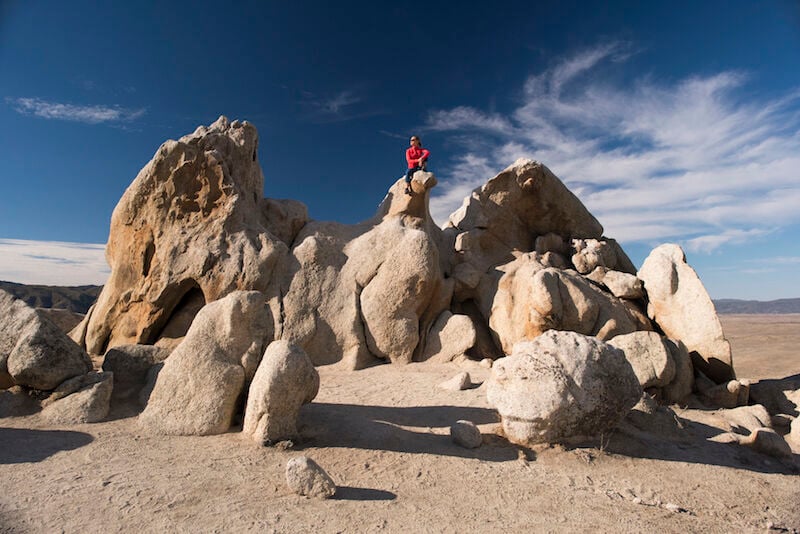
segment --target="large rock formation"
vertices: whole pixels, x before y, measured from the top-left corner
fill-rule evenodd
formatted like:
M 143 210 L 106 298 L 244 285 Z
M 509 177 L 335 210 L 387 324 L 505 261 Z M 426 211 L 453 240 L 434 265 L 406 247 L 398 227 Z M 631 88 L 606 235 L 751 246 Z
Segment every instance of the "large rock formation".
M 208 127 L 199 127 L 193 134 L 163 144 L 126 191 L 113 212 L 106 256 L 112 272 L 98 300 L 81 325 L 73 331 L 73 338 L 82 343 L 91 354 L 103 354 L 107 349 L 118 345 L 161 342 L 172 345 L 185 334 L 196 313 L 204 304 L 218 299 L 235 290 L 248 289 L 269 293 L 274 267 L 287 251 L 287 244 L 282 239 L 291 240 L 293 230 L 305 223 L 305 209 L 298 203 L 267 202 L 262 198 L 263 178 L 257 155 L 258 136 L 255 127 L 246 122 L 231 122 L 222 117 Z
M 692 367 L 678 348 L 685 342 L 707 374 L 719 380 L 708 362 L 725 361 L 721 331 L 714 331 L 715 346 L 705 347 L 683 326 L 691 310 L 681 310 L 682 321 L 671 320 L 683 292 L 664 291 L 658 277 L 645 267 L 640 275 L 617 242 L 603 235 L 603 227 L 551 171 L 537 161 L 519 160 L 473 192 L 442 230 L 430 218 L 427 202 L 437 179 L 427 171 L 416 172 L 408 196 L 402 178 L 393 185 L 373 218 L 355 225 L 310 221 L 301 203 L 262 198 L 263 179 L 257 156 L 257 134 L 253 125 L 223 118 L 176 141 L 166 142 L 128 188 L 113 214 L 107 253 L 113 274 L 86 320 L 71 333 L 93 354 L 126 344 L 153 344 L 171 349 L 181 341 L 200 308 L 237 290 L 257 290 L 267 298 L 269 315 L 259 335 L 264 344 L 280 338 L 301 348 L 316 366 L 337 363 L 353 370 L 380 361 L 403 363 L 428 359 L 448 360 L 465 353 L 472 358 L 500 358 L 519 342 L 533 340 L 551 330 L 572 331 L 606 340 L 633 332 L 662 331 L 675 341 L 675 380 L 656 382 L 667 400 L 685 397 L 692 384 Z M 668 265 L 682 281 L 679 285 L 694 295 L 700 282 L 687 275 L 685 263 L 674 261 Z M 717 317 L 698 300 L 702 317 Z
M 429 191 L 437 183 L 432 173 L 416 172 L 412 181 L 413 195 L 404 195 L 405 184 L 401 179 L 393 186 L 373 219 L 357 225 L 345 225 L 334 223 L 308 223 L 298 236 L 291 252 L 289 268 L 283 273 L 283 320 L 281 337 L 303 348 L 316 365 L 341 361 L 350 368 L 359 368 L 381 359 L 405 364 L 421 356 L 428 328 L 450 302 L 452 284 L 445 279 L 440 252 L 442 245 L 441 230 L 434 225 L 428 211 Z

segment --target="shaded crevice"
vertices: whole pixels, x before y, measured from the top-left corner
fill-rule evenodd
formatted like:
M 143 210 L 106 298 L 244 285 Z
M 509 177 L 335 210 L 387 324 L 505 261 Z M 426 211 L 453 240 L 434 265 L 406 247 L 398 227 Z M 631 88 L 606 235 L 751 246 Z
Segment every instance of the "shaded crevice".
M 147 277 L 149 273 L 151 268 L 152 260 L 155 254 L 155 245 L 151 240 L 145 248 L 143 261 L 142 276 Z
M 171 300 L 176 303 L 170 307 L 169 302 L 164 304 L 164 311 L 159 319 L 154 322 L 148 331 L 142 333 L 143 344 L 154 344 L 161 338 L 177 339 L 185 336 L 195 316 L 206 303 L 206 298 L 199 285 L 195 280 L 189 279 L 178 285 L 178 292 L 181 296 Z

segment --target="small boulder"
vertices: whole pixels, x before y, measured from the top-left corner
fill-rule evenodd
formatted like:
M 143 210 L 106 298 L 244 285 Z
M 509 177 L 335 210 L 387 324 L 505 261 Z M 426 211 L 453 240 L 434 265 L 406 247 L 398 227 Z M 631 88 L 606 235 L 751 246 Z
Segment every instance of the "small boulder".
M 0 317 L 4 318 L 0 326 L 0 387 L 7 388 L 14 384 L 40 390 L 52 390 L 67 379 L 92 371 L 92 364 L 88 355 L 52 322 L 19 299 L 0 289 Z
M 448 380 L 439 384 L 438 387 L 445 390 L 452 391 L 459 391 L 469 389 L 472 385 L 471 378 L 468 372 L 461 372 Z
M 675 364 L 667 347 L 657 332 L 639 331 L 628 334 L 617 336 L 611 339 L 609 343 L 623 351 L 627 360 L 631 365 L 642 388 L 662 387 L 670 383 L 675 375 Z
M 572 241 L 575 252 L 571 259 L 573 264 L 578 272 L 582 274 L 587 274 L 591 272 L 599 266 L 613 269 L 616 265 L 616 252 L 614 248 L 604 241 L 593 239 L 576 239 Z
M 336 490 L 336 485 L 332 479 L 318 464 L 308 457 L 301 456 L 290 459 L 287 463 L 286 468 L 286 478 L 287 484 L 291 491 L 297 494 L 310 497 L 329 498 L 335 494 Z
M 465 353 L 474 346 L 477 336 L 476 330 L 470 318 L 465 315 L 453 314 L 445 309 L 439 316 L 432 326 L 427 339 L 427 343 L 421 359 L 428 362 L 443 363 L 451 361 L 456 357 Z
M 93 373 L 95 372 L 72 378 L 59 385 L 50 397 L 43 402 L 42 417 L 50 422 L 58 424 L 75 424 L 100 422 L 106 418 L 109 412 L 111 398 L 113 387 L 113 374 L 109 372 Z
M 459 420 L 450 427 L 450 434 L 454 443 L 465 448 L 476 448 L 480 446 L 482 442 L 481 432 L 473 422 L 465 420 Z
M 297 420 L 301 406 L 312 401 L 318 393 L 320 382 L 319 375 L 310 359 L 302 349 L 284 340 L 278 340 L 271 343 L 266 350 L 250 386 L 242 432 L 249 435 L 257 442 L 267 444 L 297 437 Z
M 607 270 L 601 281 L 615 297 L 626 299 L 638 299 L 644 297 L 644 292 L 642 282 L 633 274 L 612 270 Z
M 595 338 L 572 332 L 550 330 L 532 341 L 518 343 L 510 356 L 495 361 L 488 384 L 487 399 L 500 413 L 504 431 L 510 441 L 523 445 L 557 442 L 597 435 L 614 427 L 640 399 L 642 391 L 635 374 L 620 350 Z

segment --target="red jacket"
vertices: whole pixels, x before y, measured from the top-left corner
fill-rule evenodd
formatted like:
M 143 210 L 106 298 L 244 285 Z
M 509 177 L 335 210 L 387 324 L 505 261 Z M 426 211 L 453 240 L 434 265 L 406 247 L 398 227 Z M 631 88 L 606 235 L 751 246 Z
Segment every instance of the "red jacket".
M 427 159 L 430 154 L 429 150 L 420 147 L 416 147 L 412 146 L 406 150 L 406 157 L 409 169 L 419 166 L 422 161 Z

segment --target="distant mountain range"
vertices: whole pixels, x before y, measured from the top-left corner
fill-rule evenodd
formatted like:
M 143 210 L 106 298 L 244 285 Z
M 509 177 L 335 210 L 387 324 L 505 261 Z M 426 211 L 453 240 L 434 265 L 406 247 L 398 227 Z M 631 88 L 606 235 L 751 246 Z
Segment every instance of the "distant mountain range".
M 719 299 L 713 301 L 719 314 L 779 314 L 800 313 L 800 298 L 791 298 L 789 299 L 781 299 L 769 301 L 742 300 L 734 299 Z
M 34 307 L 64 309 L 74 312 L 85 314 L 96 299 L 103 287 L 90 285 L 70 287 L 34 285 L 29 285 L 0 281 L 0 288 L 23 300 L 28 304 Z M 800 313 L 800 298 L 791 298 L 768 301 L 743 300 L 735 299 L 719 299 L 713 301 L 719 314 L 779 314 Z
M 19 284 L 11 282 L 0 281 L 0 288 L 22 300 L 32 307 L 62 309 L 78 313 L 85 314 L 97 298 L 103 286 L 95 286 L 91 285 L 70 287 Z

